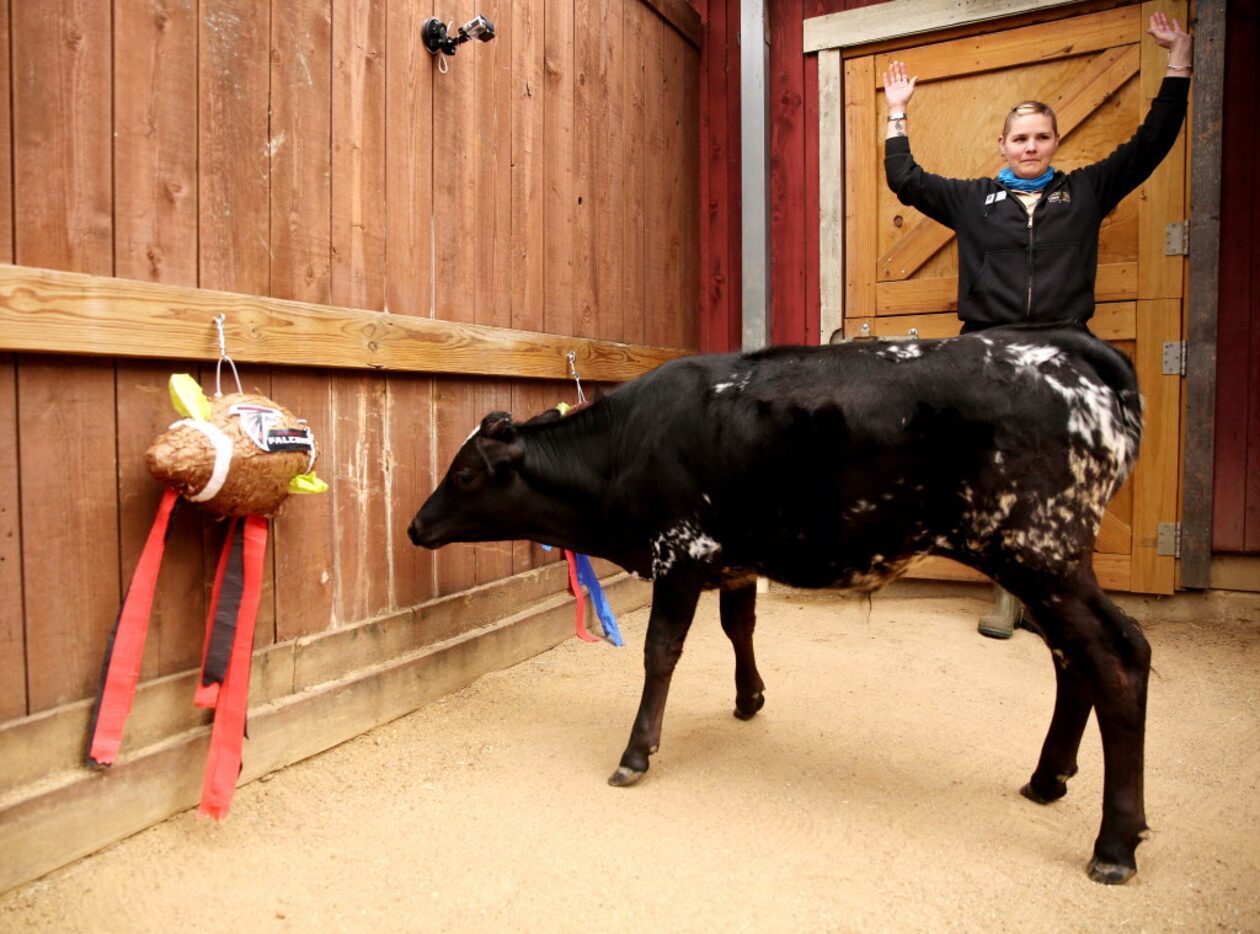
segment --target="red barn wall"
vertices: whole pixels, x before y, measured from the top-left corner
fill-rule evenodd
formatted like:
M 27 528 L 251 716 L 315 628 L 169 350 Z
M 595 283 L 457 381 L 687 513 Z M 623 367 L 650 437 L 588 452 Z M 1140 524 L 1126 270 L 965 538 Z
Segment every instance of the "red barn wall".
M 1260 132 L 1256 118 L 1260 108 L 1260 0 L 1229 0 L 1226 25 L 1225 112 L 1223 122 L 1217 394 L 1214 471 L 1212 548 L 1214 552 L 1260 554 L 1260 314 L 1260 181 Z

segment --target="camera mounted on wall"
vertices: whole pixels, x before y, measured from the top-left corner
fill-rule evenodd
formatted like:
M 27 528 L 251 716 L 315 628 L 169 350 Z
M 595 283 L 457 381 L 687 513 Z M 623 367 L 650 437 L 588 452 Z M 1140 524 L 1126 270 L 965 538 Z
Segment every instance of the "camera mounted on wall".
M 436 55 L 440 52 L 447 56 L 454 56 L 458 46 L 474 38 L 485 43 L 495 38 L 495 28 L 493 23 L 483 15 L 479 14 L 467 23 L 459 27 L 456 34 L 452 37 L 447 25 L 437 18 L 428 18 L 421 27 L 421 35 L 424 46 L 431 54 Z

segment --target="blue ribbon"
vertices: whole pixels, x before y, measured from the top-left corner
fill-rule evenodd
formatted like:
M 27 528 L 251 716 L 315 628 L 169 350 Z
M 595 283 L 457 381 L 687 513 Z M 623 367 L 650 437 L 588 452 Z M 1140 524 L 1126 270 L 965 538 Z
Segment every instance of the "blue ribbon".
M 622 647 L 624 643 L 616 619 L 588 556 L 575 552 L 577 576 L 580 584 L 586 587 L 590 595 L 598 617 L 606 635 L 615 646 Z M 543 551 L 551 551 L 553 546 L 539 543 Z
M 588 557 L 583 554 L 576 554 L 576 563 L 579 582 L 586 586 L 606 635 L 615 646 L 624 646 L 624 641 L 621 635 L 614 615 Z

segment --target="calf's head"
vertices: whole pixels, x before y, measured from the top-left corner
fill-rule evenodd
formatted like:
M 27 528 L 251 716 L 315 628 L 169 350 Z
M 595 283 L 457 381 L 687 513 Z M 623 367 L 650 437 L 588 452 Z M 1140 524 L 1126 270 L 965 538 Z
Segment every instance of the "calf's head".
M 524 443 L 508 412 L 492 412 L 485 417 L 478 428 L 459 449 L 441 483 L 425 502 L 410 524 L 408 534 L 413 544 L 433 549 L 452 542 L 494 541 L 518 537 L 524 485 L 518 470 L 524 455 Z

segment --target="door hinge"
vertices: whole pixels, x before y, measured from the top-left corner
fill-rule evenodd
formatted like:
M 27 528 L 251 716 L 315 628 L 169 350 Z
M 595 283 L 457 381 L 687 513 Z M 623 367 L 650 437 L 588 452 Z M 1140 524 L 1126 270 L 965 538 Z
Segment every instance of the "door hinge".
M 1157 555 L 1181 558 L 1181 523 L 1176 522 L 1158 523 L 1157 528 Z
M 1165 230 L 1165 256 L 1189 255 L 1189 243 L 1188 224 L 1185 220 L 1167 223 Z
M 1162 359 L 1162 375 L 1186 376 L 1186 343 L 1182 341 L 1163 342 Z

